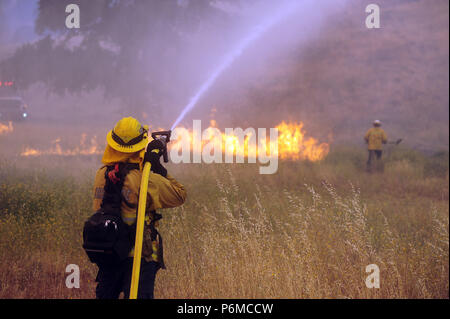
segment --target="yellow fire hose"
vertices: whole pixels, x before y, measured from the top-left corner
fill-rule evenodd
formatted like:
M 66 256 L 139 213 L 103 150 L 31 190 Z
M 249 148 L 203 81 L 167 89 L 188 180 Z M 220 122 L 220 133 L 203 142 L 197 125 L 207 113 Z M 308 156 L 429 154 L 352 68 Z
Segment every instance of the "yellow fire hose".
M 148 184 L 149 174 L 151 166 L 150 162 L 146 162 L 143 169 L 140 187 L 138 210 L 137 214 L 136 229 L 136 234 L 134 250 L 134 258 L 133 263 L 131 283 L 129 299 L 136 299 L 138 291 L 141 260 L 142 252 L 143 234 L 145 217 L 147 197 Z

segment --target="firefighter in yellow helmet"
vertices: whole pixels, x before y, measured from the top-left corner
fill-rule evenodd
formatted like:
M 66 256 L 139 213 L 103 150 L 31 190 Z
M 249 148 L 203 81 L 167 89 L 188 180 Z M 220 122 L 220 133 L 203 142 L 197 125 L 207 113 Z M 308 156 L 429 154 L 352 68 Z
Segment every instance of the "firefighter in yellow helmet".
M 107 145 L 102 160 L 103 166 L 97 171 L 94 182 L 93 203 L 94 212 L 105 206 L 104 199 L 106 190 L 105 185 L 120 181 L 120 176 L 124 177 L 121 192 L 120 211 L 123 222 L 131 227 L 135 226 L 137 216 L 137 209 L 143 162 L 147 159 L 151 164 L 151 170 L 149 178 L 147 206 L 145 222 L 138 298 L 153 298 L 154 284 L 157 271 L 164 266 L 162 251 L 162 240 L 157 230 L 158 221 L 162 216 L 155 210 L 166 208 L 170 208 L 182 205 L 186 197 L 185 187 L 170 176 L 160 162 L 161 152 L 153 152 L 161 147 L 159 140 L 153 140 L 148 144 L 147 126 L 142 126 L 135 118 L 128 117 L 120 120 L 113 129 L 107 135 Z M 100 266 L 97 277 L 96 297 L 100 299 L 117 299 L 122 291 L 125 298 L 129 296 L 134 249 L 130 249 L 127 259 L 119 264 Z M 126 174 L 119 175 L 121 167 L 127 167 Z M 130 232 L 135 232 L 135 228 Z
M 381 161 L 382 155 L 382 145 L 387 143 L 387 135 L 381 127 L 381 123 L 378 119 L 373 122 L 373 127 L 366 132 L 364 139 L 368 146 L 368 152 L 367 171 L 371 173 L 373 169 L 372 167 L 374 162 L 376 162 L 376 167 L 382 170 L 383 168 Z

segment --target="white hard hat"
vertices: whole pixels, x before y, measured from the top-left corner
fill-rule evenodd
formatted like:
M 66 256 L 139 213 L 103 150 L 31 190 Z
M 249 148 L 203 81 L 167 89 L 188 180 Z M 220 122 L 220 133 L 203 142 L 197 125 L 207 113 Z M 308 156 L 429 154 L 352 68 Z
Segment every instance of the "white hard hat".
M 376 120 L 372 123 L 375 125 L 381 125 L 381 121 L 380 120 Z

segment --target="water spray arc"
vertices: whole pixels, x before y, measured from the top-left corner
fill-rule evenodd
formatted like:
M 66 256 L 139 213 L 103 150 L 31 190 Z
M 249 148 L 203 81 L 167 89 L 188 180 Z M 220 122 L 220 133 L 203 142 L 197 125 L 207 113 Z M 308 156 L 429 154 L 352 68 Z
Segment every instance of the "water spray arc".
M 238 43 L 228 55 L 227 54 L 218 66 L 201 86 L 197 92 L 193 95 L 176 120 L 169 131 L 159 132 L 155 132 L 166 136 L 165 142 L 170 140 L 170 133 L 183 119 L 188 112 L 192 110 L 199 100 L 214 83 L 219 76 L 237 59 L 248 46 L 261 36 L 270 28 L 296 11 L 301 6 L 312 2 L 312 0 L 286 0 L 278 10 L 258 25 L 244 38 Z M 148 179 L 151 165 L 147 162 L 144 166 L 142 176 L 137 216 L 135 247 L 136 249 L 134 255 L 130 293 L 130 299 L 136 299 L 138 294 L 141 253 L 142 247 L 144 221 L 146 205 L 146 195 L 148 183 Z M 165 152 L 165 161 L 167 161 L 167 149 Z M 157 136 L 151 136 L 154 138 Z
M 284 1 L 283 5 L 273 14 L 270 15 L 269 18 L 259 24 L 244 38 L 227 54 L 218 66 L 201 86 L 198 90 L 191 98 L 171 127 L 171 131 L 180 123 L 188 112 L 192 110 L 199 100 L 214 83 L 217 79 L 242 53 L 252 43 L 263 35 L 267 30 L 292 14 L 302 5 L 309 3 L 311 1 Z

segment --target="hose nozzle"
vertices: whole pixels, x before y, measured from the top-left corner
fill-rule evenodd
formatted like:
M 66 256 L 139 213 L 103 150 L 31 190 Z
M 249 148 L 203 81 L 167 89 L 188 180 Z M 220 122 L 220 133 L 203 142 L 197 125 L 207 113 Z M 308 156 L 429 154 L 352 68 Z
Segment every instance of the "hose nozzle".
M 155 139 L 160 140 L 163 144 L 164 145 L 162 150 L 163 154 L 164 162 L 166 163 L 168 162 L 167 145 L 170 141 L 171 134 L 171 130 L 167 131 L 164 131 L 152 132 L 151 135 L 153 139 Z

